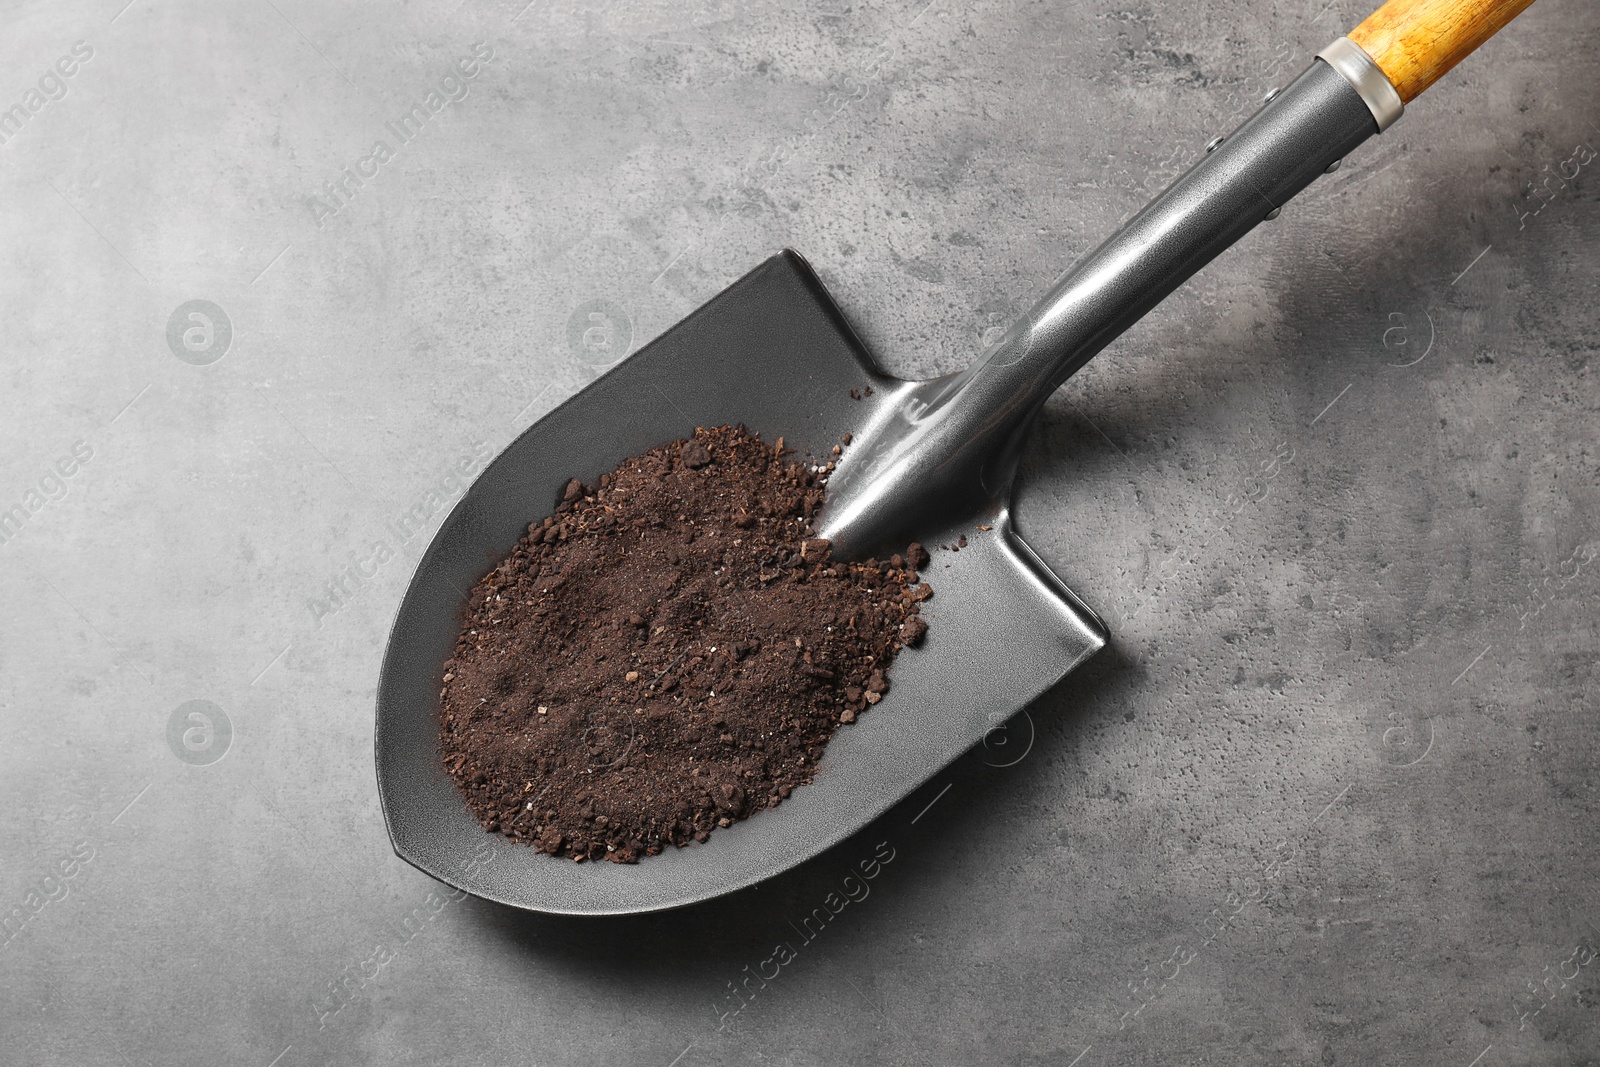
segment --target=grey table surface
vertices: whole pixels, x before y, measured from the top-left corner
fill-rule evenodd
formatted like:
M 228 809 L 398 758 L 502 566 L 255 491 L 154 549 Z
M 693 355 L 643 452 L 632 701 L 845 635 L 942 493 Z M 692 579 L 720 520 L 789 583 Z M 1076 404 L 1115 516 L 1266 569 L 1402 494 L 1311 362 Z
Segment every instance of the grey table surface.
M 1114 645 L 996 738 L 859 836 L 785 877 L 706 906 L 629 920 L 576 921 L 526 915 L 446 892 L 390 852 L 372 780 L 372 696 L 385 635 L 408 576 L 460 483 L 527 424 L 781 246 L 805 253 L 888 368 L 913 377 L 961 367 L 1057 275 L 1367 11 L 1357 0 L 780 3 L 196 3 L 76 1 L 5 6 L 0 115 L 0 404 L 0 1060 L 7 1064 L 1079 1064 L 1581 1064 L 1600 1058 L 1596 680 L 1600 449 L 1591 361 L 1600 350 L 1600 208 L 1591 161 L 1600 139 L 1600 10 L 1582 0 L 1543 0 L 1344 164 L 1167 301 L 1052 399 L 1023 463 L 1019 522 L 1040 553 L 1109 623 Z M 801 926 L 872 855 L 892 858 L 821 930 Z

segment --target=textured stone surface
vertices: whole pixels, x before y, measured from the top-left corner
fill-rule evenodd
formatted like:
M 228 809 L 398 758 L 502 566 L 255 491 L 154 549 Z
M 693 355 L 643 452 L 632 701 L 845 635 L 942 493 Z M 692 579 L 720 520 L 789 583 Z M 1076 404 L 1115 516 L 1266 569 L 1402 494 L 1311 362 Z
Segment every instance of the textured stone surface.
M 1543 0 L 1352 158 L 1186 287 L 1064 388 L 1046 410 L 1026 460 L 1018 513 L 1037 550 L 1108 620 L 1115 646 L 991 743 L 860 836 L 792 874 L 708 908 L 613 922 L 556 921 L 449 898 L 389 852 L 371 777 L 372 696 L 385 633 L 410 570 L 460 484 L 525 425 L 782 245 L 807 254 L 882 360 L 906 376 L 961 367 L 997 327 L 1366 9 L 1361 3 L 692 3 L 186 4 L 25 3 L 6 15 L 0 101 L 16 104 L 81 39 L 93 50 L 0 148 L 0 507 L 38 505 L 0 551 L 0 917 L 0 1048 L 17 1064 L 865 1063 L 1575 1064 L 1600 1049 L 1595 686 L 1600 558 L 1600 452 L 1590 360 L 1599 349 L 1596 167 L 1526 192 L 1600 137 L 1600 14 L 1583 0 Z M 385 131 L 474 51 L 493 53 L 409 144 Z M 808 941 L 803 919 L 873 854 L 892 856 L 869 887 Z M 306 204 L 364 160 L 368 176 L 347 203 Z

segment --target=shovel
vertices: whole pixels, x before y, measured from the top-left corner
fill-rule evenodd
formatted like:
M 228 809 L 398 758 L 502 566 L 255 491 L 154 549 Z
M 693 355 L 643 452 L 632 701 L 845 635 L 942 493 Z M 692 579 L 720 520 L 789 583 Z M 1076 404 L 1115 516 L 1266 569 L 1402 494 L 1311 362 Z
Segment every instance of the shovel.
M 398 612 L 384 657 L 377 699 L 376 770 L 388 832 L 398 856 L 439 880 L 486 899 L 541 912 L 595 915 L 661 910 L 715 897 L 774 876 L 839 842 L 902 800 L 1105 645 L 1105 627 L 1015 533 L 1008 510 L 1019 451 L 1034 415 L 1062 382 L 1172 291 L 1358 146 L 1397 120 L 1405 105 L 1533 0 L 1391 0 L 1346 37 L 1341 37 L 1236 131 L 1210 143 L 1198 163 L 1073 268 L 970 369 L 925 382 L 903 381 L 883 374 L 806 262 L 792 250 L 771 258 L 522 433 L 478 478 L 444 522 L 418 565 Z M 811 783 L 774 808 L 713 834 L 708 842 L 626 864 L 567 862 L 485 834 L 442 765 L 438 745 L 440 672 L 454 648 L 467 590 L 516 544 L 530 522 L 550 513 L 570 478 L 591 482 L 626 458 L 704 427 L 738 423 L 820 458 L 848 431 L 854 441 L 839 462 L 815 525 L 843 557 L 968 540 L 960 551 L 936 553 L 926 641 L 896 659 L 891 694 L 831 741 Z

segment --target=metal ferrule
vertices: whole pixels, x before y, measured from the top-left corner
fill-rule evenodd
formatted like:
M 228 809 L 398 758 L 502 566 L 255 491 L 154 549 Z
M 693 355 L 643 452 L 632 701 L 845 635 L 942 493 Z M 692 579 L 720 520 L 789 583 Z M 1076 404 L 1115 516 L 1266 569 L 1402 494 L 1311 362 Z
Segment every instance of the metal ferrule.
M 1372 113 L 1380 134 L 1403 115 L 1404 104 L 1395 88 L 1374 60 L 1359 46 L 1347 37 L 1339 37 L 1316 55 L 1349 81 Z
M 901 388 L 883 418 L 859 434 L 830 481 L 829 499 L 818 521 L 819 531 L 847 555 L 864 556 L 932 524 L 1004 505 L 1024 434 L 1041 405 L 1062 382 L 1207 263 L 1269 217 L 1339 159 L 1377 132 L 1374 113 L 1358 88 L 1328 61 L 1320 59 L 1071 270 L 969 370 Z

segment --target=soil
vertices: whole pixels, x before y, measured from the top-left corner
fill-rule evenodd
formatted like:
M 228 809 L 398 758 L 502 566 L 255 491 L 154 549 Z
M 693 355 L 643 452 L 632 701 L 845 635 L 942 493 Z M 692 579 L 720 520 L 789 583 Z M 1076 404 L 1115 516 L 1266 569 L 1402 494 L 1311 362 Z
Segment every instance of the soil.
M 444 763 L 483 827 L 555 856 L 628 862 L 694 841 L 775 805 L 811 780 L 824 748 L 840 725 L 853 722 L 890 691 L 890 668 L 900 648 L 921 643 L 928 629 L 919 608 L 933 593 L 917 574 L 929 557 L 920 544 L 886 561 L 837 562 L 810 526 L 832 467 L 794 461 L 781 440 L 771 445 L 742 427 L 720 427 L 634 456 L 590 486 L 571 480 L 554 515 L 532 525 L 512 553 L 473 588 L 455 653 L 444 670 L 440 740 Z

